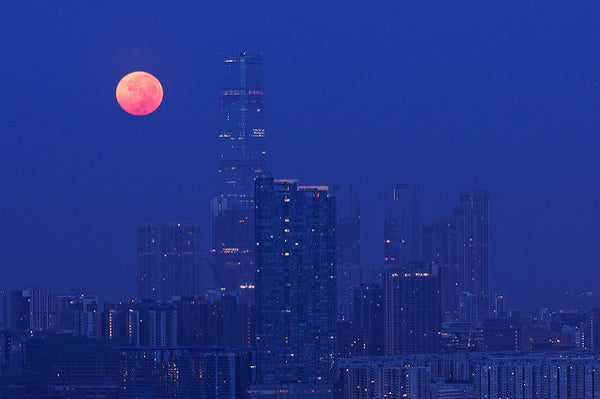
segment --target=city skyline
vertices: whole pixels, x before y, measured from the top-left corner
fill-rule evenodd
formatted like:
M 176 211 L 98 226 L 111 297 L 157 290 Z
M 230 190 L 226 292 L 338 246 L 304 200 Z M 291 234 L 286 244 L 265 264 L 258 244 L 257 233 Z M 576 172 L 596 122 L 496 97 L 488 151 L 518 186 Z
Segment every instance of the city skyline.
M 312 1 L 134 2 L 110 0 L 99 2 L 7 3 L 2 9 L 0 101 L 0 397 L 15 399 L 225 399 L 600 399 L 600 213 L 599 198 L 600 48 L 599 2 L 476 2 Z
M 2 125 L 5 136 L 2 156 L 5 220 L 0 233 L 3 286 L 39 285 L 64 290 L 75 287 L 117 298 L 133 295 L 136 275 L 135 229 L 144 220 L 195 219 L 203 228 L 206 255 L 211 233 L 207 205 L 215 193 L 218 120 L 218 54 L 245 50 L 264 53 L 270 170 L 303 180 L 359 184 L 361 191 L 361 264 L 366 267 L 379 261 L 381 252 L 382 186 L 399 182 L 420 182 L 423 221 L 446 213 L 463 190 L 487 189 L 495 202 L 490 220 L 494 280 L 511 301 L 531 306 L 557 299 L 563 290 L 575 293 L 594 290 L 597 233 L 594 220 L 600 215 L 593 202 L 599 170 L 592 149 L 597 146 L 598 56 L 594 53 L 596 5 L 582 3 L 573 8 L 553 2 L 542 10 L 530 5 L 498 5 L 492 13 L 487 5 L 410 4 L 351 5 L 337 22 L 338 29 L 322 41 L 314 32 L 330 30 L 330 16 L 342 3 L 332 3 L 323 15 L 301 7 L 298 14 L 281 19 L 264 16 L 287 15 L 277 4 L 269 2 L 230 9 L 225 4 L 205 13 L 199 8 L 176 7 L 167 15 L 152 4 L 141 12 L 130 5 L 107 4 L 93 13 L 82 5 L 67 9 L 13 5 L 6 9 L 12 17 L 3 28 L 6 54 Z M 162 107 L 145 119 L 132 120 L 117 107 L 113 90 L 120 77 L 136 68 L 153 72 L 165 86 Z M 529 282 L 536 279 L 547 288 L 532 299 L 528 292 Z M 580 206 L 569 206 L 574 198 L 582 198 Z M 566 267 L 579 269 L 580 273 L 564 273 Z

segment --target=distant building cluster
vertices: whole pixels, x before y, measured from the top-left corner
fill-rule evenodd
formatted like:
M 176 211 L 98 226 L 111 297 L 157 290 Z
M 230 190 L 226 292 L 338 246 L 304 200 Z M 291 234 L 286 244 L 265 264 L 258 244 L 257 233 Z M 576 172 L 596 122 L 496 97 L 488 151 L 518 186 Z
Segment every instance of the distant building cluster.
M 600 359 L 578 351 L 571 352 L 510 354 L 503 352 L 472 353 L 460 354 L 388 356 L 376 357 L 358 357 L 341 360 L 339 364 L 341 397 L 354 399 L 379 398 L 430 398 L 434 399 L 449 398 L 519 398 L 526 399 L 559 398 L 563 399 L 596 398 L 600 397 Z
M 113 303 L 79 292 L 63 294 L 38 287 L 0 291 L 0 398 L 137 398 L 364 399 L 370 398 L 460 399 L 600 399 L 600 310 L 546 309 L 525 316 L 510 307 L 505 294 L 490 291 L 490 195 L 485 191 L 463 191 L 453 209 L 436 219 L 422 223 L 420 185 L 409 182 L 390 184 L 380 190 L 383 207 L 381 262 L 369 265 L 361 264 L 360 189 L 356 184 L 306 185 L 268 173 L 261 55 L 242 52 L 221 58 L 218 148 L 218 188 L 211 202 L 210 253 L 203 253 L 201 226 L 191 221 L 171 221 L 163 224 L 143 223 L 137 230 L 137 289 L 135 297 Z

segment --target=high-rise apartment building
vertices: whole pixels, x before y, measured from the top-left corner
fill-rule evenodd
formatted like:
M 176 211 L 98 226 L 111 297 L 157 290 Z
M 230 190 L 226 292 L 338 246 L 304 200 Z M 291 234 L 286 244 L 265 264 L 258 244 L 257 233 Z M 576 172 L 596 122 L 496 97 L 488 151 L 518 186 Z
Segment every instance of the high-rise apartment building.
M 469 293 L 473 296 L 475 307 L 474 315 L 479 322 L 490 315 L 490 300 L 489 231 L 489 194 L 484 191 L 462 192 L 459 203 L 450 214 L 427 223 L 423 228 L 423 261 L 436 266 L 440 269 L 441 283 L 442 307 L 445 321 L 459 320 L 461 311 L 460 296 Z
M 203 278 L 203 263 L 201 233 L 200 226 L 192 222 L 173 221 L 159 227 L 148 224 L 141 226 L 138 231 L 138 295 L 140 299 L 152 299 L 169 300 L 174 296 L 193 296 L 202 294 Z
M 600 309 L 594 309 L 589 312 L 586 328 L 585 339 L 585 344 L 586 348 L 591 349 L 596 353 L 600 353 Z
M 58 318 L 57 330 L 63 333 L 70 333 L 79 336 L 85 336 L 89 338 L 99 338 L 101 335 L 101 315 L 98 309 L 98 300 L 97 296 L 87 296 L 82 293 L 72 291 L 66 294 L 58 294 L 54 295 L 54 300 Z
M 459 259 L 460 253 L 458 234 L 457 222 L 459 218 L 456 211 L 447 215 L 426 223 L 423 227 L 422 235 L 423 245 L 422 253 L 424 262 L 432 265 L 438 268 L 440 277 L 442 313 L 444 321 L 454 321 L 459 319 L 459 295 L 462 289 L 463 280 L 461 262 Z
M 407 184 L 394 184 L 385 186 L 384 217 L 384 262 L 386 267 L 406 267 L 412 262 L 420 260 L 420 222 L 419 209 L 420 197 L 418 184 L 414 183 Z
M 460 224 L 462 236 L 461 241 L 463 250 L 462 257 L 464 290 L 476 295 L 478 312 L 480 318 L 488 317 L 490 308 L 490 291 L 489 246 L 489 194 L 484 191 L 470 191 L 461 193 L 460 200 Z
M 435 268 L 419 267 L 413 267 L 410 271 L 386 273 L 384 295 L 385 300 L 384 323 L 386 354 L 391 355 L 400 354 L 435 353 L 440 350 L 441 316 L 440 291 L 439 279 Z
M 504 294 L 500 293 L 496 293 L 494 296 L 492 314 L 493 317 L 499 318 L 503 318 L 507 316 L 506 300 L 506 296 Z
M 20 290 L 11 290 L 7 298 L 6 309 L 8 325 L 9 329 L 24 330 L 29 330 L 33 332 L 53 330 L 57 328 L 57 313 L 55 307 L 55 299 L 53 293 L 49 290 L 37 288 L 28 288 Z
M 328 195 L 327 186 L 299 186 L 295 180 L 275 180 L 269 175 L 263 175 L 256 180 L 256 314 L 257 378 L 260 385 L 290 383 L 299 384 L 326 384 L 332 381 L 334 374 L 336 343 L 336 249 L 335 226 L 336 220 L 335 199 Z
M 179 398 L 194 399 L 233 399 L 244 398 L 252 379 L 252 372 L 254 368 L 252 351 L 230 348 L 172 347 L 123 347 L 118 350 L 121 365 L 119 383 L 119 398 L 130 399 L 144 398 L 163 399 Z
M 265 125 L 263 91 L 262 55 L 240 52 L 231 56 L 222 56 L 220 71 L 220 120 L 218 142 L 218 180 L 219 194 L 211 201 L 212 223 L 212 269 L 214 276 L 214 284 L 219 288 L 224 288 L 231 293 L 245 289 L 252 289 L 254 280 L 254 178 L 264 172 L 266 165 Z
M 600 376 L 598 359 L 592 357 L 572 358 L 565 356 L 549 356 L 545 354 L 531 354 L 531 358 L 515 356 L 496 357 L 487 359 L 476 364 L 474 372 L 477 398 L 513 398 L 534 399 L 557 398 L 564 399 L 589 398 L 593 399 L 600 398 Z
M 342 360 L 343 366 L 340 370 L 340 399 L 364 399 L 381 398 L 400 399 L 404 398 L 427 399 L 431 398 L 430 386 L 431 372 L 427 367 L 404 364 L 403 359 L 395 359 L 391 357 L 387 357 L 380 360 L 372 357 L 356 357 Z M 462 396 L 453 396 L 450 398 L 465 398 Z
M 385 354 L 384 320 L 384 298 L 383 289 L 377 284 L 367 284 L 354 289 L 353 312 L 352 322 L 353 326 L 363 332 L 365 339 L 364 348 L 367 355 L 381 355 Z
M 202 280 L 202 254 L 201 231 L 200 227 L 196 224 L 191 222 L 171 222 L 161 227 L 161 253 L 162 269 L 164 273 L 164 280 L 162 291 L 162 298 L 169 299 L 174 296 L 192 296 L 201 294 Z
M 362 272 L 360 262 L 360 213 L 359 190 L 358 186 L 354 184 L 344 185 L 334 184 L 330 189 L 332 196 L 336 198 L 336 215 L 337 265 L 337 285 L 338 319 L 343 320 L 350 320 L 352 311 L 353 289 L 360 286 L 362 282 Z
M 138 228 L 138 296 L 143 299 L 160 299 L 161 286 L 163 277 L 161 269 L 161 261 L 159 241 L 159 229 L 150 223 L 146 223 Z

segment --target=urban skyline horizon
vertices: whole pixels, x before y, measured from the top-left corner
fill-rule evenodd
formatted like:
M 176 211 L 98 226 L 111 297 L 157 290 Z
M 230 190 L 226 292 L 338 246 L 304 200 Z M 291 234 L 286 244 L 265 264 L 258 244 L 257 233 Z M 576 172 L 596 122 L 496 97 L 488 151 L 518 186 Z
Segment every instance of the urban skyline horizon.
M 355 399 L 600 398 L 600 203 L 600 164 L 598 160 L 600 112 L 599 2 L 393 2 L 281 2 L 276 0 L 174 3 L 105 1 L 96 6 L 84 2 L 10 3 L 3 6 L 0 114 L 0 397 L 16 399 L 152 399 Z
M 1 152 L 4 222 L 0 232 L 1 285 L 7 288 L 31 285 L 65 289 L 77 287 L 113 298 L 132 296 L 135 279 L 135 230 L 145 220 L 191 219 L 202 225 L 205 254 L 209 248 L 209 202 L 217 192 L 215 171 L 218 123 L 218 54 L 243 49 L 264 52 L 268 169 L 277 177 L 297 178 L 305 184 L 354 183 L 360 185 L 362 265 L 381 263 L 384 184 L 419 181 L 421 189 L 421 218 L 424 222 L 450 211 L 464 190 L 485 189 L 491 194 L 490 222 L 492 291 L 502 291 L 517 307 L 526 308 L 544 304 L 597 303 L 593 282 L 600 278 L 597 246 L 600 211 L 593 199 L 598 196 L 600 170 L 594 151 L 598 143 L 598 54 L 588 50 L 596 45 L 594 16 L 598 10 L 595 4 L 564 5 L 554 1 L 542 8 L 529 4 L 350 4 L 334 1 L 317 13 L 304 6 L 290 14 L 274 1 L 257 4 L 217 5 L 208 11 L 199 6 L 173 6 L 168 14 L 152 3 L 143 10 L 114 2 L 93 11 L 83 5 L 26 7 L 17 4 L 6 7 L 12 17 L 3 28 L 6 53 L 2 125 L 5 140 Z M 118 109 L 113 88 L 125 73 L 140 69 L 155 73 L 164 85 L 165 97 L 159 110 L 144 118 L 134 118 Z M 331 15 L 339 16 L 332 30 Z
M 557 308 L 566 307 L 577 307 L 590 309 L 596 306 L 592 303 L 585 303 L 585 299 L 591 299 L 595 298 L 597 294 L 594 290 L 583 287 L 581 290 L 562 290 L 558 292 L 549 293 L 549 297 L 540 300 L 536 302 L 529 302 L 521 300 L 517 303 L 513 303 L 511 288 L 499 287 L 493 285 L 493 277 L 498 273 L 493 259 L 490 261 L 492 278 L 491 293 L 508 295 L 509 304 L 516 309 L 520 309 L 530 311 L 534 311 L 541 306 L 549 306 Z M 29 283 L 25 281 L 21 284 L 13 284 L 12 286 L 0 287 L 0 289 L 33 288 L 51 289 L 57 292 L 63 292 L 65 293 L 73 291 L 84 293 L 91 293 L 112 302 L 124 300 L 125 301 L 139 299 L 135 291 L 135 276 L 134 278 L 133 285 L 126 290 L 128 291 L 124 296 L 123 293 L 105 295 L 102 288 L 91 290 L 83 286 L 46 286 L 42 283 Z M 173 216 L 163 217 L 157 220 L 151 217 L 144 217 L 137 225 L 133 226 L 133 235 L 135 235 L 135 230 L 144 223 L 154 223 L 157 225 L 174 222 L 191 222 L 196 223 L 204 218 L 203 223 L 199 223 L 201 230 L 203 245 L 203 251 L 206 255 L 210 254 L 211 245 L 209 245 L 210 229 L 210 223 L 207 223 L 208 217 L 197 216 Z M 380 252 L 379 261 L 375 260 L 377 256 L 372 245 L 365 250 L 365 246 L 362 246 L 361 257 L 361 273 L 366 276 L 369 268 L 384 264 L 383 233 L 383 219 L 382 215 L 378 215 L 380 220 L 374 223 L 373 218 L 368 218 L 364 216 L 361 209 L 361 221 L 368 220 L 370 225 L 378 224 L 381 235 L 380 245 L 375 245 Z M 300 181 L 301 184 L 332 186 L 341 182 L 328 178 L 329 182 L 315 181 Z M 428 217 L 421 217 L 421 228 L 426 222 L 430 222 L 443 215 L 444 213 L 433 214 L 430 208 Z M 203 284 L 209 283 L 210 277 L 210 268 L 205 260 L 203 267 L 204 273 Z M 383 202 L 384 192 L 385 187 L 402 181 L 399 180 L 395 182 L 390 181 L 380 186 L 380 202 Z M 460 189 L 455 187 L 457 193 L 472 191 L 488 191 L 483 188 Z M 371 196 L 359 189 L 360 197 L 360 204 L 364 203 L 365 198 L 371 198 Z M 442 205 L 439 203 L 432 207 L 432 199 L 426 197 L 424 202 L 429 204 L 430 207 L 439 210 Z M 282 176 L 274 175 L 279 179 L 289 179 L 302 180 L 295 176 Z M 578 301 L 569 301 L 569 297 L 585 298 L 578 304 L 572 305 Z M 417 184 L 420 188 L 428 185 L 423 185 L 418 181 L 404 181 L 403 183 Z M 455 206 L 457 201 L 450 202 L 446 213 L 451 211 L 453 206 Z M 352 181 L 342 182 L 343 185 L 354 184 L 360 188 L 362 186 Z M 361 228 L 361 243 L 365 241 L 362 237 L 370 234 L 364 232 Z M 491 253 L 494 252 L 493 237 L 490 240 Z M 206 207 L 205 215 L 210 213 L 210 202 Z M 272 148 L 269 148 L 269 154 L 276 153 Z M 491 197 L 492 209 L 494 201 L 492 193 Z M 550 297 L 556 299 L 556 302 L 549 301 Z M 490 224 L 495 225 L 492 216 Z M 518 294 L 514 297 L 519 298 L 523 294 Z M 269 137 L 267 137 L 267 146 L 269 146 Z M 216 186 L 211 192 L 217 192 Z M 246 50 L 240 50 L 240 52 L 249 52 Z M 271 172 L 271 168 L 265 170 Z M 223 51 L 219 53 L 223 56 Z M 6 262 L 6 258 L 1 259 Z M 557 299 L 557 295 L 562 296 Z M 372 210 L 377 207 L 371 207 Z M 260 52 L 261 56 L 264 52 Z M 367 262 L 364 261 L 368 258 Z
M 511 308 L 533 313 L 542 307 L 548 307 L 556 309 L 591 309 L 596 306 L 594 301 L 599 293 L 591 289 L 583 289 L 579 291 L 569 290 L 550 293 L 550 296 L 555 298 L 556 302 L 541 299 L 535 303 L 526 303 L 520 306 L 507 294 L 508 290 L 496 287 L 491 283 L 491 294 L 499 294 L 507 296 L 507 302 Z M 109 302 L 125 302 L 141 299 L 137 293 L 135 288 L 137 277 L 135 277 L 128 294 L 124 295 L 115 294 L 105 295 L 102 289 L 91 290 L 80 286 L 51 286 L 40 283 L 30 283 L 26 282 L 0 287 L 5 290 L 34 288 L 49 289 L 57 293 L 69 293 L 74 292 L 89 295 L 99 296 L 101 303 L 104 299 Z M 203 264 L 203 287 L 210 290 L 210 276 L 210 268 L 207 262 L 207 257 L 210 253 L 210 247 L 209 242 L 210 232 L 205 226 L 198 224 L 201 229 L 201 237 L 203 244 L 202 253 L 206 254 Z M 152 224 L 158 226 L 175 223 L 197 223 L 198 218 L 186 217 L 170 217 L 159 220 L 153 220 L 147 217 L 134 227 L 133 236 L 138 228 L 146 224 Z M 364 264 L 364 255 L 361 249 L 361 275 L 366 276 L 371 268 L 384 265 L 383 245 L 381 245 L 381 261 Z M 426 219 L 425 222 L 431 222 L 444 215 L 440 214 Z M 293 177 L 275 176 L 280 180 L 299 180 Z M 490 260 L 491 266 L 492 281 L 495 273 L 493 260 Z M 317 181 L 316 185 L 325 186 L 331 190 L 332 184 L 319 184 Z M 383 243 L 383 218 L 381 224 L 381 234 Z M 490 246 L 493 254 L 493 239 L 490 239 Z M 449 213 L 452 209 L 454 205 L 447 208 Z M 480 190 L 465 190 L 461 192 L 476 191 Z M 361 212 L 361 221 L 365 219 Z M 556 294 L 561 295 L 557 300 Z M 305 182 L 299 181 L 304 186 Z M 366 233 L 360 233 L 362 237 Z M 382 187 L 382 198 L 384 187 Z M 489 223 L 494 225 L 493 221 Z

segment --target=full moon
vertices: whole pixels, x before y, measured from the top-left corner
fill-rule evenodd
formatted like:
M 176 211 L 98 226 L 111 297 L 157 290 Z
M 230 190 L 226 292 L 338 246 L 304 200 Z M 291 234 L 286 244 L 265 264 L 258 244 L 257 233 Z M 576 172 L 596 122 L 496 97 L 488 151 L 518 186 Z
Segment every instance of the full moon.
M 120 106 L 127 112 L 132 115 L 141 116 L 149 114 L 156 110 L 161 103 L 163 98 L 163 89 L 158 79 L 149 73 L 140 71 L 135 71 L 124 76 L 119 82 L 116 89 L 116 99 Z

